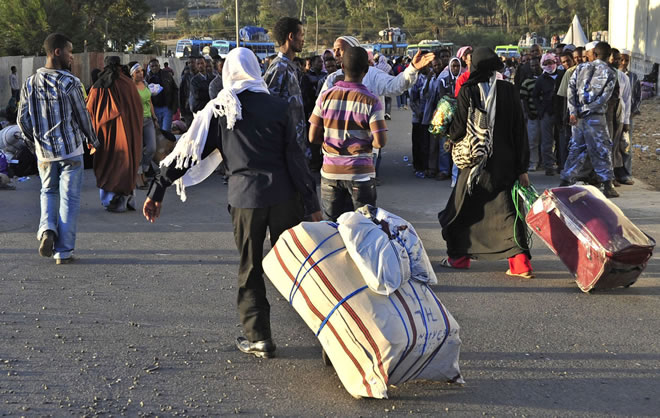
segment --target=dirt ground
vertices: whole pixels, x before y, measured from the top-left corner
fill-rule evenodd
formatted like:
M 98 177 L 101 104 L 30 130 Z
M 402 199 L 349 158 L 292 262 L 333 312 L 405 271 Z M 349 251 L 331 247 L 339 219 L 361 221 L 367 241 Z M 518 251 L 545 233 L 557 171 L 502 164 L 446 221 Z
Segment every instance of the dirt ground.
M 641 107 L 641 114 L 635 117 L 633 123 L 632 144 L 633 142 L 633 176 L 638 179 L 650 185 L 656 190 L 660 190 L 660 97 L 656 97 L 652 99 L 644 100 Z

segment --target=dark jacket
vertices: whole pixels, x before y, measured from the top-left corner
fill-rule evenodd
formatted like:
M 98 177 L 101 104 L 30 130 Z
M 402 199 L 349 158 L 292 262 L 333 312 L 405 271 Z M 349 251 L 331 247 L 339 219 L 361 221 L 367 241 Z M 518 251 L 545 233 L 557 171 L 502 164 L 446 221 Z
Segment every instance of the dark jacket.
M 561 79 L 563 75 L 563 71 L 557 69 L 555 78 L 545 72 L 537 79 L 532 95 L 535 102 L 538 118 L 541 119 L 546 115 L 555 115 L 557 110 L 561 108 L 560 104 L 561 102 L 560 98 L 557 96 L 557 92 L 561 83 Z
M 166 107 L 175 112 L 178 107 L 178 88 L 172 76 L 169 72 L 160 69 L 158 73 L 153 73 L 148 77 L 147 82 L 149 84 L 160 84 L 164 89 L 157 95 L 152 97 L 152 102 L 154 107 Z
M 209 93 L 209 86 L 213 75 L 209 75 L 198 73 L 190 80 L 189 109 L 193 112 L 197 112 L 203 109 L 210 100 Z
M 309 120 L 315 106 L 317 97 L 317 88 L 319 81 L 327 75 L 324 71 L 317 73 L 310 70 L 304 74 L 301 80 L 301 90 L 305 112 L 305 116 L 306 120 Z
M 203 156 L 207 155 L 217 148 L 221 150 L 225 172 L 229 176 L 228 185 L 228 202 L 233 208 L 260 208 L 269 207 L 287 201 L 297 194 L 302 197 L 307 215 L 320 210 L 314 182 L 301 150 L 296 141 L 295 123 L 288 115 L 288 105 L 284 100 L 267 94 L 245 91 L 238 95 L 242 108 L 242 120 L 237 120 L 233 130 L 227 130 L 225 117 L 212 120 Z M 166 187 L 185 174 L 186 170 L 173 168 L 173 163 L 172 167 L 163 167 L 150 188 L 149 197 L 156 201 L 162 201 Z

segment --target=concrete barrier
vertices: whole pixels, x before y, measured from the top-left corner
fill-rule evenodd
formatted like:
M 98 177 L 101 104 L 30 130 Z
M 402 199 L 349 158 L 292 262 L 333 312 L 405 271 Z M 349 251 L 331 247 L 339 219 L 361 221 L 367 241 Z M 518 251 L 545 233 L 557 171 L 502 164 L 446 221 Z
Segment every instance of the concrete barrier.
M 11 93 L 9 81 L 10 70 L 11 66 L 16 66 L 19 79 L 22 85 L 28 77 L 46 64 L 46 56 L 7 56 L 5 57 L 0 57 L 0 109 L 4 108 L 10 99 Z M 72 73 L 80 79 L 84 86 L 88 89 L 91 85 L 91 72 L 95 69 L 103 69 L 104 58 L 107 56 L 119 56 L 123 65 L 136 60 L 146 67 L 154 55 L 138 54 L 130 54 L 107 52 L 88 52 L 82 53 L 74 54 L 74 61 L 72 67 Z M 164 62 L 168 62 L 174 73 L 174 78 L 178 85 L 180 84 L 181 74 L 185 66 L 186 61 L 178 58 L 170 57 L 156 57 L 159 61 L 162 69 Z

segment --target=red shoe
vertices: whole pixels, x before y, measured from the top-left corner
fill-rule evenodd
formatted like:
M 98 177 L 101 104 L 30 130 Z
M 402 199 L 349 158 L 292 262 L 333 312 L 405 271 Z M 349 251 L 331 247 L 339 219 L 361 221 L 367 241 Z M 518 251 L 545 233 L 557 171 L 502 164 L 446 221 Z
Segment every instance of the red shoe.
M 447 258 L 443 258 L 440 262 L 440 266 L 448 268 L 459 269 L 469 269 L 470 265 L 470 258 L 466 256 L 457 259 L 453 259 L 449 257 Z

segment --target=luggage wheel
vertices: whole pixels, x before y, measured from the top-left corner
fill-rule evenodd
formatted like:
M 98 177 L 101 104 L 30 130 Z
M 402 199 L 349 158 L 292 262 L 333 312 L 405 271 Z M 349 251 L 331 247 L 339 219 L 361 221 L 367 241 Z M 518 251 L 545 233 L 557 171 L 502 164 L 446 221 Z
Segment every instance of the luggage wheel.
M 332 366 L 332 363 L 324 349 L 322 349 L 322 354 L 321 352 L 323 362 L 325 366 Z

